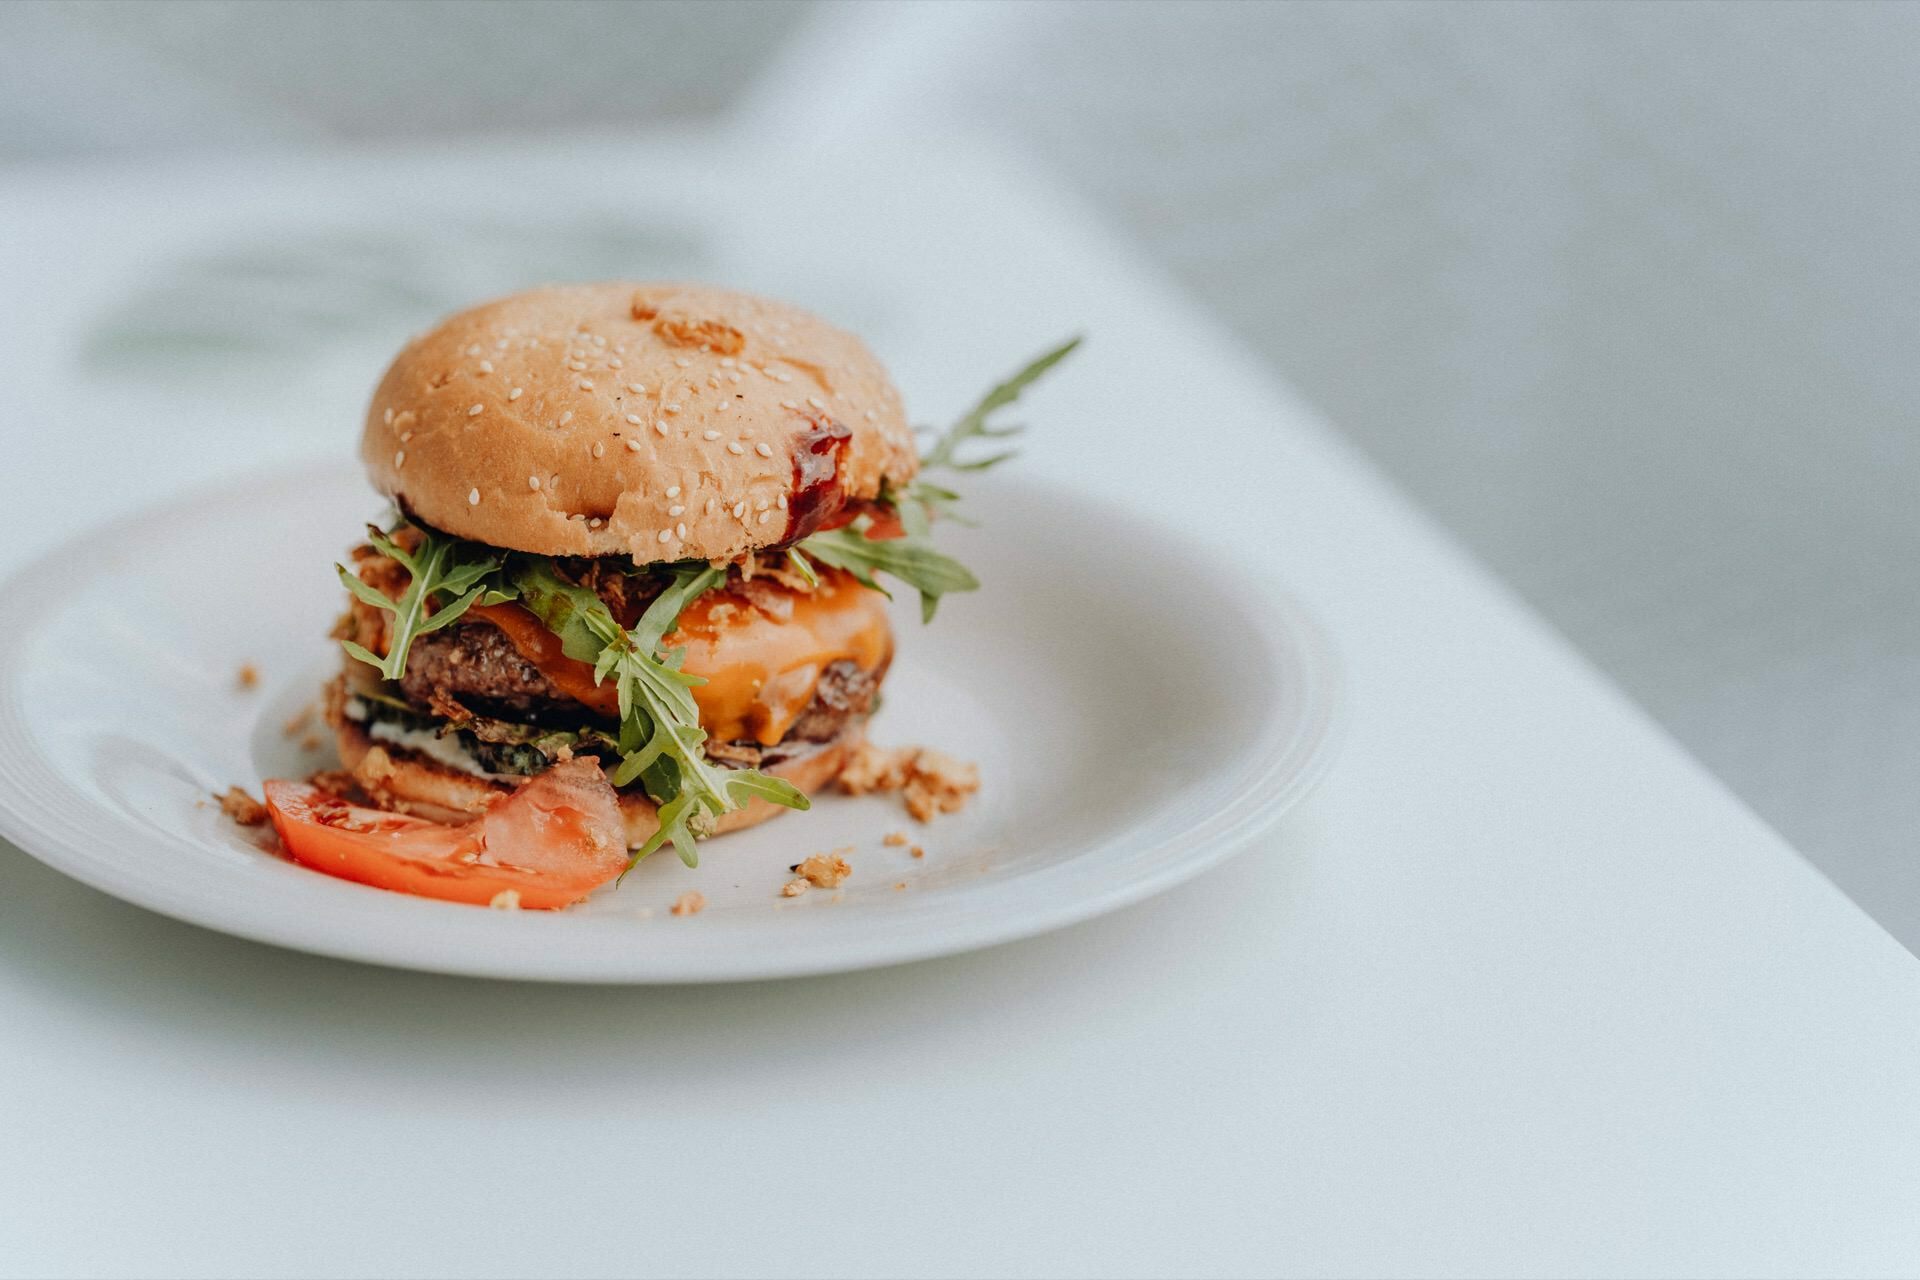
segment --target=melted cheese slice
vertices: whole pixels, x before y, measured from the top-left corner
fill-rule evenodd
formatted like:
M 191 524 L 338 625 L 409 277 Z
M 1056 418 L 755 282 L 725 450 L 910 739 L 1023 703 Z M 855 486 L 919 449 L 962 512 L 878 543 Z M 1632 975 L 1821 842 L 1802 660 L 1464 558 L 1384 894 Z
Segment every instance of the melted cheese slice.
M 882 597 L 841 571 L 825 574 L 813 593 L 790 592 L 769 581 L 763 607 L 754 606 L 727 592 L 711 592 L 690 604 L 663 645 L 668 649 L 686 647 L 684 670 L 707 681 L 691 690 L 703 727 L 715 741 L 753 741 L 769 746 L 779 743 L 813 699 L 822 674 L 829 664 L 846 659 L 868 673 L 884 667 L 892 656 L 892 639 Z M 607 716 L 619 713 L 614 684 L 594 685 L 591 665 L 565 656 L 559 639 L 522 606 L 474 606 L 467 616 L 499 626 L 520 653 L 565 694 Z

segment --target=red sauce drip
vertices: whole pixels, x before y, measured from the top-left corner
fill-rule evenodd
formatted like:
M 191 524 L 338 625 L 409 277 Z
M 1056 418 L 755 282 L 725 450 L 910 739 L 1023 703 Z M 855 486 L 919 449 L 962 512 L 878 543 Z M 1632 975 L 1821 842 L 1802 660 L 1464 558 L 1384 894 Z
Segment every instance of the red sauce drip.
M 847 498 L 839 480 L 840 461 L 851 435 L 849 428 L 822 415 L 810 418 L 811 428 L 797 438 L 792 449 L 793 481 L 788 503 L 788 520 L 783 542 L 796 541 L 828 525 L 846 506 Z

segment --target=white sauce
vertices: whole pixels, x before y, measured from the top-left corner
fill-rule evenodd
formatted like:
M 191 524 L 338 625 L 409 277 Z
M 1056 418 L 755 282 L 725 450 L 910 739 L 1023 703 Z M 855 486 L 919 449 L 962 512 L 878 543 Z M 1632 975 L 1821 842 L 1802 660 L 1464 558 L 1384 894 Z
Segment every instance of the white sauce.
M 453 737 L 441 737 L 429 730 L 404 728 L 390 721 L 377 720 L 368 725 L 368 734 L 373 740 L 390 744 L 420 753 L 454 769 L 482 778 L 492 778 L 497 776 L 485 770 Z

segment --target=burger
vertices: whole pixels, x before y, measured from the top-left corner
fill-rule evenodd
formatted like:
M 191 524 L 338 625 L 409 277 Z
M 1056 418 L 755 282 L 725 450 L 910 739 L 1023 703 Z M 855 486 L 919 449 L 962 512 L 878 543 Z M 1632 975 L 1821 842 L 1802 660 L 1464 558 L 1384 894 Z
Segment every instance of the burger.
M 959 498 L 926 475 L 981 469 L 1009 455 L 963 456 L 971 443 L 1012 433 L 991 416 L 1074 346 L 1066 343 L 1020 371 L 921 453 L 888 374 L 859 339 L 794 306 L 744 293 L 686 284 L 591 284 L 537 289 L 468 309 L 407 344 L 380 380 L 367 411 L 360 456 L 395 512 L 336 568 L 350 598 L 337 628 L 344 664 L 321 699 L 342 767 L 305 781 L 269 781 L 266 809 L 295 861 L 379 887 L 493 905 L 566 906 L 668 844 L 694 866 L 699 841 L 807 807 L 859 750 L 895 652 L 886 593 L 908 587 L 930 622 L 943 596 L 976 588 L 971 572 L 933 547 L 932 528 Z

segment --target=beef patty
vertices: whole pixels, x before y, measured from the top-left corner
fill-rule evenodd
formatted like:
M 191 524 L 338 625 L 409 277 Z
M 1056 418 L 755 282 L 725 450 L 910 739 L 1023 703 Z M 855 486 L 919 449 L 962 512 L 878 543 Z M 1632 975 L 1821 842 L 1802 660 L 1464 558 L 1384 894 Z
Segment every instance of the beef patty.
M 490 624 L 463 622 L 416 638 L 408 654 L 408 663 L 399 683 L 407 701 L 446 717 L 464 710 L 501 719 L 572 727 L 594 714 L 555 687 L 547 677 L 519 653 L 505 633 Z M 828 742 L 839 736 L 852 718 L 868 714 L 873 708 L 882 673 L 864 671 L 850 661 L 839 660 L 824 668 L 812 700 L 780 744 Z M 763 748 L 754 743 L 708 743 L 708 754 L 717 761 L 751 767 L 779 748 Z

